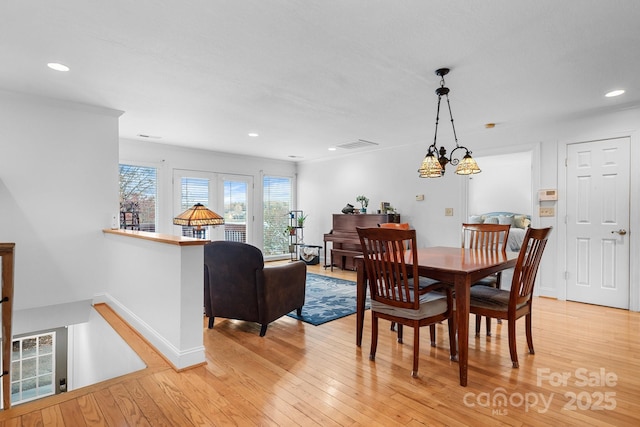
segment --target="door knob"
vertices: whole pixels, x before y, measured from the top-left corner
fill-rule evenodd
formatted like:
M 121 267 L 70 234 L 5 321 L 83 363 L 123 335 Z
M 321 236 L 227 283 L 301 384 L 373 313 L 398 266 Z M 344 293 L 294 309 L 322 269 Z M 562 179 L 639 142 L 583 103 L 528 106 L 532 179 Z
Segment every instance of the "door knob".
M 621 229 L 616 231 L 611 231 L 612 234 L 616 233 L 622 236 L 627 234 L 627 231 L 625 229 Z

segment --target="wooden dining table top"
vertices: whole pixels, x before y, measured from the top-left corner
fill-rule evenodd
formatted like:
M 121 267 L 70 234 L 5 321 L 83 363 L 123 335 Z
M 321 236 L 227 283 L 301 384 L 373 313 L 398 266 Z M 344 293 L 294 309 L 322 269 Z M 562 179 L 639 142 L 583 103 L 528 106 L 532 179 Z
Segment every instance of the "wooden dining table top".
M 484 276 L 495 272 L 490 270 L 498 271 L 515 266 L 515 262 L 518 256 L 518 252 L 507 252 L 479 249 L 474 249 L 454 247 L 438 247 L 417 248 L 418 268 L 432 272 L 473 274 L 478 273 Z M 413 264 L 412 250 L 408 250 L 405 254 L 405 262 L 409 265 Z M 504 267 L 506 263 L 509 267 Z

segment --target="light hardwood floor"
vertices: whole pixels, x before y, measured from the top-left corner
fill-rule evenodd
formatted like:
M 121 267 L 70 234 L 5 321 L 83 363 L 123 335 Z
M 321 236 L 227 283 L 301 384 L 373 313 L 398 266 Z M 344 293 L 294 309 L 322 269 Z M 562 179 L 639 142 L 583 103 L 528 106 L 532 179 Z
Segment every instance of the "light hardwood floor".
M 234 320 L 217 320 L 214 330 L 203 328 L 207 365 L 177 373 L 145 342 L 106 306 L 96 307 L 149 366 L 144 370 L 60 395 L 21 405 L 0 413 L 0 426 L 123 426 L 268 425 L 273 426 L 320 425 L 415 426 L 510 425 L 557 426 L 561 425 L 634 426 L 639 424 L 640 374 L 640 313 L 542 298 L 535 298 L 533 330 L 536 355 L 527 354 L 523 318 L 518 323 L 519 370 L 510 367 L 506 325 L 493 325 L 493 337 L 470 338 L 469 387 L 459 387 L 457 363 L 449 361 L 446 325 L 439 325 L 437 348 L 429 347 L 427 327 L 422 330 L 420 378 L 411 378 L 412 340 L 399 345 L 383 321 L 375 363 L 369 360 L 370 323 L 367 315 L 362 349 L 355 346 L 355 315 L 316 327 L 285 316 L 270 325 L 265 338 L 259 337 L 259 325 Z M 335 269 L 333 276 L 355 280 L 355 274 Z M 312 273 L 327 274 L 320 266 L 309 266 Z

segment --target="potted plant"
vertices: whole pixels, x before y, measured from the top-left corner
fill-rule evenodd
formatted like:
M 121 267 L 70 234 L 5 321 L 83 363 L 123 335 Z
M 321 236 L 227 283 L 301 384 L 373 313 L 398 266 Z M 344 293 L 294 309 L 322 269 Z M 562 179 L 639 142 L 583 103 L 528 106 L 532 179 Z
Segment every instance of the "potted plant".
M 302 215 L 297 218 L 297 223 L 300 228 L 304 227 L 304 223 L 308 215 Z
M 362 213 L 366 213 L 366 209 L 368 206 L 369 200 L 366 196 L 362 195 L 356 197 L 356 201 L 360 203 L 361 205 L 361 211 Z
M 286 227 L 284 234 L 287 235 L 291 235 L 291 236 L 296 234 L 296 227 L 290 225 Z

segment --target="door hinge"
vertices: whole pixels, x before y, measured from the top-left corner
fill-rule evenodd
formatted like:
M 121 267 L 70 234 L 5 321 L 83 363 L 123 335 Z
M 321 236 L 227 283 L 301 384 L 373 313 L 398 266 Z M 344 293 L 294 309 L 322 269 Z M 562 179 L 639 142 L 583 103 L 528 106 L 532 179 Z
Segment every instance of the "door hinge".
M 566 271 L 564 273 L 564 278 L 565 280 L 569 280 L 569 273 L 570 272 Z

